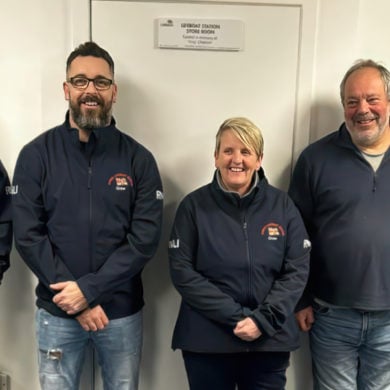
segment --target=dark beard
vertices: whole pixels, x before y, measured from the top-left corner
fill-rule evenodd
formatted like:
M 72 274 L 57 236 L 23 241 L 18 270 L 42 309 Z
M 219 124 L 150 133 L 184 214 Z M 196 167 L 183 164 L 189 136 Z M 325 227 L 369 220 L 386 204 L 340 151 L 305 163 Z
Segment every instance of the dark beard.
M 101 128 L 106 126 L 110 123 L 111 117 L 111 105 L 106 106 L 102 100 L 96 97 L 90 97 L 85 100 L 95 101 L 99 104 L 100 110 L 87 110 L 84 114 L 81 110 L 81 104 L 86 98 L 80 98 L 76 104 L 72 104 L 72 102 L 69 102 L 69 107 L 71 116 L 76 124 L 80 129 L 91 130 L 89 129 Z

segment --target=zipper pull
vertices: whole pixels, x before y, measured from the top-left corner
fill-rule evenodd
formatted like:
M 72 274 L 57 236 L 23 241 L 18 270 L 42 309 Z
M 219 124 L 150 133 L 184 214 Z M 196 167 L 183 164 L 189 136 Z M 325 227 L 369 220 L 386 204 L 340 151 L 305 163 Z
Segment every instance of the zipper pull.
M 91 184 L 92 176 L 92 168 L 90 164 L 88 167 L 88 187 L 86 188 L 91 189 L 91 186 L 92 182 Z

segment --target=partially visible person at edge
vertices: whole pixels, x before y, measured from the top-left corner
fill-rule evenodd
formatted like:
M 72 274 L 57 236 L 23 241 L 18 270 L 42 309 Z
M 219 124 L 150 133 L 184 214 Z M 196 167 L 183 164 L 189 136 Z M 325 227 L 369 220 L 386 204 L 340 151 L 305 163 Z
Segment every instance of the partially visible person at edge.
M 0 284 L 3 279 L 5 271 L 9 268 L 10 264 L 10 254 L 12 242 L 12 233 L 11 210 L 10 185 L 8 175 L 3 165 L 0 161 L 0 231 Z
M 314 386 L 315 390 L 379 390 L 390 389 L 390 200 L 390 130 L 389 126 L 390 104 L 390 73 L 385 67 L 371 60 L 360 60 L 347 71 L 340 85 L 340 91 L 345 121 L 338 130 L 328 135 L 306 148 L 299 158 L 295 168 L 289 192 L 301 212 L 313 245 L 311 256 L 311 269 L 308 287 L 300 304 L 297 319 L 302 330 L 309 331 L 313 364 Z
M 179 206 L 175 218 L 169 245 L 170 270 L 173 283 L 182 297 L 182 301 L 173 336 L 172 348 L 181 349 L 191 390 L 256 390 L 281 390 L 285 388 L 290 352 L 299 346 L 299 332 L 294 315 L 295 306 L 303 291 L 308 275 L 310 244 L 301 216 L 287 194 L 269 185 L 261 167 L 263 156 L 263 140 L 260 130 L 247 118 L 231 118 L 222 123 L 216 135 L 215 158 L 216 170 L 212 182 L 187 195 Z
M 19 190 L 13 197 L 14 225 L 16 247 L 23 259 L 38 278 L 36 320 L 39 356 L 39 376 L 42 389 L 74 390 L 78 388 L 85 348 L 90 341 L 96 349 L 105 390 L 137 390 L 142 343 L 142 308 L 144 304 L 141 279 L 141 271 L 156 251 L 160 237 L 162 210 L 162 186 L 156 162 L 150 152 L 132 138 L 118 129 L 112 115 L 112 107 L 117 97 L 117 86 L 114 80 L 114 63 L 108 52 L 93 42 L 86 42 L 75 49 L 68 57 L 66 67 L 66 80 L 63 84 L 65 99 L 69 101 L 69 109 L 64 123 L 44 133 L 26 145 L 21 151 L 15 169 L 14 184 Z

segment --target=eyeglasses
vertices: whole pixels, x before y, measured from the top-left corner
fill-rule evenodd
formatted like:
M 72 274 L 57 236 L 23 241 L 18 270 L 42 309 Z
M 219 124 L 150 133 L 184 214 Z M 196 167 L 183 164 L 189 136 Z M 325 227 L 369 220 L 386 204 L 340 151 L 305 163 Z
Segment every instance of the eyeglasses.
M 113 83 L 113 80 L 108 79 L 103 77 L 99 77 L 92 79 L 85 77 L 80 76 L 76 76 L 69 79 L 70 84 L 75 88 L 81 90 L 83 90 L 87 88 L 90 82 L 93 82 L 94 86 L 95 86 L 96 90 L 108 90 Z

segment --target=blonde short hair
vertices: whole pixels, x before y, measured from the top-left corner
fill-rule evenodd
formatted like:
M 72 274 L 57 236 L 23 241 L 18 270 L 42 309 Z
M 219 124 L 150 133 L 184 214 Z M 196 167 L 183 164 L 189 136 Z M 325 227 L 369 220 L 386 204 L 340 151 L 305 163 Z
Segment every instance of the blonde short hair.
M 257 157 L 262 157 L 263 154 L 264 142 L 260 129 L 252 122 L 248 119 L 243 117 L 234 117 L 226 120 L 222 123 L 216 135 L 215 153 L 218 154 L 220 147 L 221 141 L 221 137 L 224 131 L 231 130 L 238 139 L 247 147 L 252 150 L 256 153 Z

